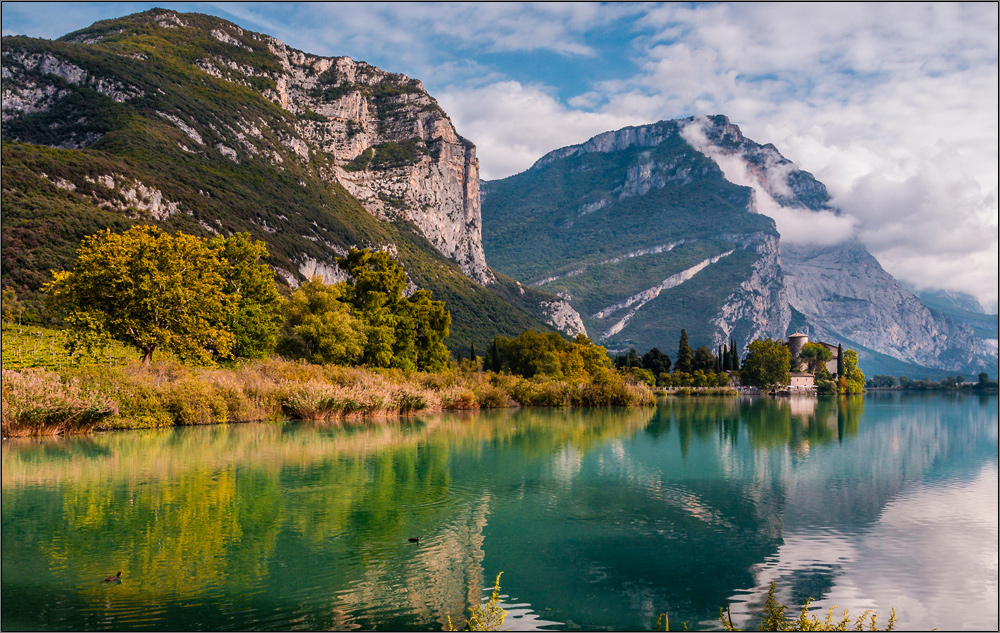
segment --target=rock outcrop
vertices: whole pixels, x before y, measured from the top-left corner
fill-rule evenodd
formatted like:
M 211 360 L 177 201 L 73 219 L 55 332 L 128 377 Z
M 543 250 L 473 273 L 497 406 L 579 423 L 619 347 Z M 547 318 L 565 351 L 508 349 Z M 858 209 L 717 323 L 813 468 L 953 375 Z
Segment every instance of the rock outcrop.
M 456 261 L 468 276 L 483 284 L 494 281 L 482 248 L 479 184 L 479 165 L 474 144 L 459 136 L 448 117 L 419 81 L 344 57 L 321 57 L 300 52 L 271 37 L 262 41 L 281 67 L 281 72 L 264 73 L 251 66 L 241 66 L 221 55 L 199 60 L 198 67 L 217 77 L 253 87 L 255 78 L 265 77 L 274 81 L 274 89 L 266 88 L 260 93 L 297 117 L 296 136 L 287 142 L 304 161 L 317 151 L 331 160 L 327 177 L 340 183 L 373 214 L 384 219 L 410 221 L 444 255 Z M 235 48 L 246 48 L 246 33 L 216 29 L 211 32 L 216 39 Z
M 947 370 L 984 365 L 983 358 L 991 355 L 989 347 L 977 340 L 970 329 L 924 306 L 919 299 L 899 284 L 859 242 L 851 242 L 827 247 L 782 245 L 782 257 L 789 303 L 807 318 L 816 336 L 865 347 L 898 360 L 928 367 Z

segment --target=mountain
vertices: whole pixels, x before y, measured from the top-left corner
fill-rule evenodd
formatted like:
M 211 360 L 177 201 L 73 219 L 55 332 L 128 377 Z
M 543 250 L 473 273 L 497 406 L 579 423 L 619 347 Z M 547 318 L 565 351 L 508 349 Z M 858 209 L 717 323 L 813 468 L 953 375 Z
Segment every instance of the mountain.
M 693 345 L 717 346 L 734 337 L 741 347 L 758 337 L 782 338 L 795 331 L 858 350 L 863 369 L 872 374 L 996 370 L 997 348 L 940 310 L 928 307 L 891 277 L 861 243 L 848 238 L 824 246 L 783 238 L 762 207 L 796 214 L 806 222 L 835 222 L 839 215 L 824 185 L 783 157 L 773 145 L 761 145 L 749 139 L 723 115 L 667 121 L 600 134 L 586 142 L 550 152 L 521 174 L 483 184 L 483 236 L 488 261 L 499 271 L 568 300 L 579 311 L 590 336 L 613 349 L 675 349 L 681 328 L 687 329 Z
M 990 313 L 984 308 L 976 298 L 966 293 L 937 290 L 939 291 L 924 291 L 919 294 L 920 301 L 929 308 L 935 309 L 947 315 L 954 321 L 965 325 L 971 328 L 975 335 L 996 348 L 998 337 L 998 316 L 996 312 Z
M 482 245 L 478 163 L 475 146 L 458 134 L 449 118 L 419 81 L 343 57 L 323 57 L 300 52 L 269 36 L 250 32 L 215 17 L 156 9 L 122 18 L 103 21 L 54 41 L 4 36 L 2 49 L 3 219 L 3 283 L 33 301 L 51 269 L 67 268 L 82 237 L 108 227 L 118 231 L 140 221 L 204 236 L 242 231 L 266 242 L 280 282 L 291 287 L 316 274 L 331 282 L 344 278 L 333 260 L 353 246 L 388 249 L 396 254 L 414 285 L 432 290 L 453 314 L 451 349 L 465 349 L 474 341 L 482 346 L 495 334 L 514 335 L 527 328 L 550 330 L 545 321 L 565 324 L 574 315 L 566 302 L 496 274 L 487 266 Z

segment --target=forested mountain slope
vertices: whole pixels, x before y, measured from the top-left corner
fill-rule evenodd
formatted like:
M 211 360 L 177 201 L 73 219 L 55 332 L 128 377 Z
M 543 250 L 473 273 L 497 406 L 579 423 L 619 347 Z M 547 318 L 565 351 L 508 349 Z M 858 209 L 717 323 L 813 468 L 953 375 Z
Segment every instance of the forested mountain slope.
M 353 246 L 389 249 L 397 255 L 414 285 L 432 290 L 453 313 L 451 348 L 461 350 L 499 334 L 513 335 L 527 328 L 548 329 L 541 319 L 569 307 L 555 298 L 523 287 L 486 267 L 480 233 L 478 162 L 473 144 L 458 135 L 451 121 L 418 81 L 343 57 L 325 58 L 297 51 L 269 36 L 253 33 L 218 18 L 156 9 L 119 19 L 103 21 L 55 41 L 4 36 L 2 53 L 3 83 L 3 283 L 31 301 L 52 270 L 68 267 L 81 238 L 106 227 L 119 230 L 141 221 L 200 235 L 244 231 L 267 243 L 279 278 L 291 287 L 316 273 L 331 282 L 342 278 L 334 260 Z

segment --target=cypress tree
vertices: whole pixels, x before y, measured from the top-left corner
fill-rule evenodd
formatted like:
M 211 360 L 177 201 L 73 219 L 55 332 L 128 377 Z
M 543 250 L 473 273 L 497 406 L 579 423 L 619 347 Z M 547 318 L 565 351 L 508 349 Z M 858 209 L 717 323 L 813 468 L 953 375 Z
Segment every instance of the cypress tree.
M 477 357 L 474 342 L 473 341 L 470 345 L 470 358 L 474 363 L 477 359 Z
M 502 368 L 502 362 L 499 351 L 498 344 L 495 337 L 492 342 L 492 371 L 499 373 Z
M 678 357 L 674 367 L 676 371 L 681 371 L 689 374 L 692 370 L 693 352 L 690 346 L 686 330 L 682 329 L 678 352 Z
M 838 343 L 837 358 L 837 374 L 838 378 L 844 375 L 844 371 L 843 351 L 842 344 Z

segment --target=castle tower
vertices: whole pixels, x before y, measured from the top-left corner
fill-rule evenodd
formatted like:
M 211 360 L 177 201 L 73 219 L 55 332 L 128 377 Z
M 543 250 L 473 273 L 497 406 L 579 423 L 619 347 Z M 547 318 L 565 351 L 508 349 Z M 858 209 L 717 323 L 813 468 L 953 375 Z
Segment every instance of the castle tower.
M 788 337 L 787 345 L 791 354 L 792 358 L 797 358 L 806 344 L 808 343 L 808 336 L 805 334 L 797 332 Z

